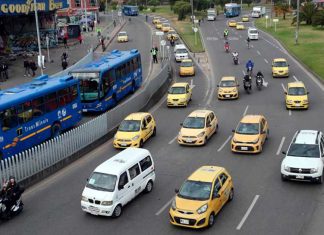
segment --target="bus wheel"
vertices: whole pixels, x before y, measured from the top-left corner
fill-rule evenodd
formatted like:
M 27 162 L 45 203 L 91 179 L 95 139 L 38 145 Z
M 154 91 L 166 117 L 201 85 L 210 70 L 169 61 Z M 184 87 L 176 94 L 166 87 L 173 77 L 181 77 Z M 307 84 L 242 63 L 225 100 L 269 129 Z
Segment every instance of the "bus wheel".
M 3 160 L 4 160 L 4 156 L 2 152 L 0 150 L 0 161 Z
M 132 84 L 131 93 L 134 94 L 136 90 L 136 86 L 134 81 Z
M 51 137 L 54 138 L 60 135 L 61 133 L 61 128 L 60 124 L 56 123 L 52 125 L 51 130 Z

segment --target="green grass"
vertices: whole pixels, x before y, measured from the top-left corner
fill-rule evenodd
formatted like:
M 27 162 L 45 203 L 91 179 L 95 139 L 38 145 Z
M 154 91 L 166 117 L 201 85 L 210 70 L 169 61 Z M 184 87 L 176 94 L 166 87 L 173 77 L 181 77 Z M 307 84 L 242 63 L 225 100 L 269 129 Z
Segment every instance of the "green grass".
M 293 54 L 297 57 L 307 66 L 312 70 L 324 80 L 324 39 L 324 29 L 317 29 L 310 26 L 305 25 L 301 24 L 300 27 L 298 42 L 298 45 L 295 45 L 295 26 L 291 24 L 291 18 L 289 17 L 284 21 L 281 16 L 277 25 L 277 30 L 275 33 L 274 24 L 270 29 L 269 24 L 267 29 L 265 26 L 265 19 L 260 19 L 256 21 L 256 26 L 261 29 L 269 33 L 275 37 L 282 42 L 285 47 Z
M 191 52 L 195 53 L 204 52 L 204 50 L 201 39 L 200 35 L 197 31 L 197 43 L 195 43 L 195 35 L 192 29 L 192 25 L 188 17 L 183 21 L 178 21 L 177 19 L 177 15 L 172 12 L 174 11 L 171 11 L 170 6 L 158 6 L 153 14 L 155 14 L 163 17 L 169 19 L 173 26 L 187 46 L 188 46 Z

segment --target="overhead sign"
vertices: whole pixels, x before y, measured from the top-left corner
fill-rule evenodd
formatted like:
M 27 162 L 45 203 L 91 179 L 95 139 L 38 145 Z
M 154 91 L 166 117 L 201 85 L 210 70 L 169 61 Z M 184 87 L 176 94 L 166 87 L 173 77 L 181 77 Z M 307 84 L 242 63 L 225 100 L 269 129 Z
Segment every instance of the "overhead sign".
M 34 1 L 32 0 L 1 0 L 0 3 L 0 16 L 7 15 L 16 15 L 23 14 L 27 15 L 31 13 L 34 13 L 35 8 L 34 7 Z M 66 8 L 68 7 L 67 0 L 37 0 L 37 10 L 45 12 L 49 11 L 53 11 L 59 9 Z
M 165 40 L 161 40 L 161 42 L 160 42 L 162 46 L 165 46 L 166 45 L 166 41 Z
M 195 33 L 198 32 L 198 28 L 197 27 L 193 27 L 193 30 Z
M 264 17 L 267 19 L 270 17 L 267 15 Z
M 198 22 L 200 21 L 195 19 L 194 22 L 196 24 L 200 23 Z
M 279 19 L 273 19 L 273 22 L 279 22 Z

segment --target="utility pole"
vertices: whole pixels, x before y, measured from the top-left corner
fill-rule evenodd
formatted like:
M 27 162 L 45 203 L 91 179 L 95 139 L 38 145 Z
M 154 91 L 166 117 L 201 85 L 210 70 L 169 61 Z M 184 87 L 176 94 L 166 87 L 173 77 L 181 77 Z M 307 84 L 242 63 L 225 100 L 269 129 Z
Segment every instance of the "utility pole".
M 37 35 L 38 45 L 39 55 L 38 59 L 40 63 L 40 67 L 41 75 L 43 75 L 43 66 L 44 66 L 43 64 L 41 48 L 40 37 L 39 27 L 38 18 L 37 8 L 37 4 L 36 0 L 34 0 L 34 7 L 35 15 L 36 25 Z
M 86 32 L 88 32 L 88 20 L 87 13 L 86 0 L 83 0 L 82 3 L 83 3 L 83 7 L 85 15 L 86 27 Z
M 194 13 L 193 4 L 193 0 L 190 0 L 191 6 L 192 15 L 191 16 L 192 24 L 194 24 Z
M 273 7 L 273 0 L 271 0 L 271 4 L 270 15 L 270 29 L 272 26 L 272 21 Z
M 299 26 L 299 22 L 300 8 L 300 0 L 297 0 L 297 22 L 296 26 L 295 39 L 295 45 L 299 44 L 298 43 Z

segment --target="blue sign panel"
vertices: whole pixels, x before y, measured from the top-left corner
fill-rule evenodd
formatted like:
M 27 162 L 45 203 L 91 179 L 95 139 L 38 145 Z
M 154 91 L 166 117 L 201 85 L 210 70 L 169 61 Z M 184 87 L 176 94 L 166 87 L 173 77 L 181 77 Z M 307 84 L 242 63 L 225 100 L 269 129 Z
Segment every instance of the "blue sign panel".
M 0 0 L 0 16 L 7 15 L 15 15 L 24 14 L 26 15 L 34 12 L 34 0 Z M 68 7 L 67 0 L 36 0 L 37 4 L 36 3 L 38 11 L 43 12 L 52 11 L 58 9 L 66 8 Z

